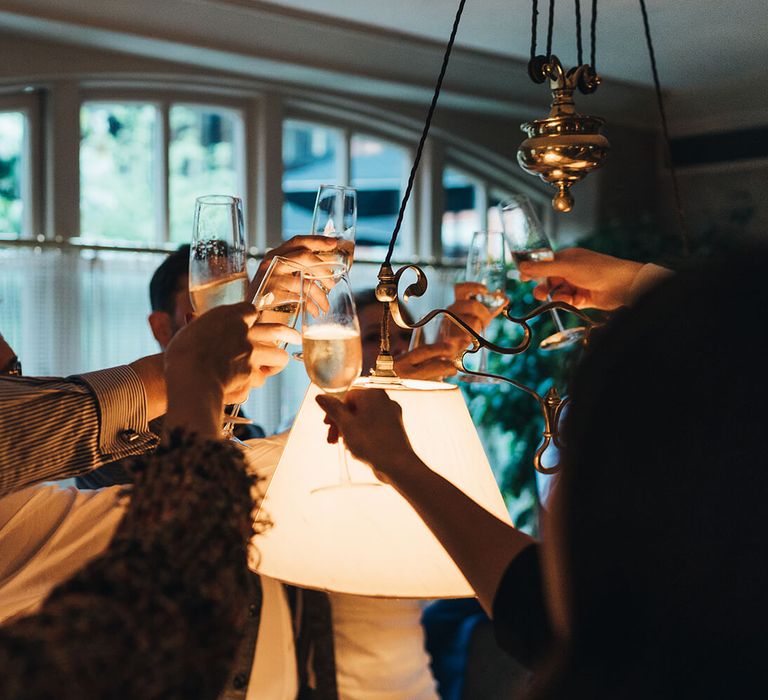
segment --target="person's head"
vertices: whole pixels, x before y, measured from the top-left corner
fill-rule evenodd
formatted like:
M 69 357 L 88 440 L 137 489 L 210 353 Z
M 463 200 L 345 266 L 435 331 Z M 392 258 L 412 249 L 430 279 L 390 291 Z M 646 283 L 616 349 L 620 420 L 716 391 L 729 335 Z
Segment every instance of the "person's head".
M 360 325 L 363 357 L 363 365 L 362 376 L 367 376 L 370 369 L 374 369 L 380 346 L 382 311 L 382 303 L 377 300 L 373 289 L 368 289 L 354 294 L 354 300 Z M 408 350 L 411 334 L 411 330 L 400 328 L 390 318 L 390 330 L 391 352 L 395 356 Z
M 667 281 L 642 298 L 633 309 L 620 314 L 599 334 L 571 384 L 572 402 L 564 429 L 563 469 L 553 508 L 546 560 L 549 585 L 567 631 L 564 658 L 541 697 L 615 698 L 746 697 L 745 690 L 761 678 L 768 631 L 768 461 L 765 451 L 768 337 L 763 311 L 768 307 L 768 289 L 763 281 L 768 260 L 764 251 L 710 264 Z
M 153 274 L 149 289 L 152 312 L 148 319 L 153 335 L 163 350 L 165 349 L 172 338 L 185 324 L 188 316 L 193 310 L 189 295 L 189 261 L 190 245 L 184 244 L 166 258 Z
M 14 364 L 17 358 L 15 353 L 0 332 L 0 374 L 8 371 Z

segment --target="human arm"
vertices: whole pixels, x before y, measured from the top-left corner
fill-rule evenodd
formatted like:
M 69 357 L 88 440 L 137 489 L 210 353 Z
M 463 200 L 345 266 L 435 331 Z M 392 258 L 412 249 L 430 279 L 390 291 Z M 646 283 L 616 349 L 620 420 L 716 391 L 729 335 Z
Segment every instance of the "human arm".
M 136 479 L 127 513 L 106 553 L 52 593 L 39 613 L 0 629 L 0 697 L 57 698 L 108 697 L 217 697 L 239 638 L 247 592 L 246 550 L 252 522 L 252 485 L 239 452 L 230 444 L 214 439 L 219 434 L 223 395 L 234 387 L 250 385 L 263 357 L 256 350 L 258 343 L 252 340 L 253 308 L 246 304 L 212 310 L 179 333 L 179 344 L 167 350 L 169 401 L 166 443 L 156 454 L 136 460 Z M 214 336 L 199 353 L 189 353 L 188 346 Z M 224 329 L 218 338 L 210 331 Z
M 65 378 L 0 377 L 0 495 L 43 481 L 71 478 L 124 458 L 147 452 L 157 446 L 158 438 L 148 427 L 148 421 L 166 411 L 165 355 L 157 354 L 138 360 L 132 364 Z M 250 387 L 262 384 L 266 377 L 280 370 L 288 361 L 288 355 L 274 346 L 275 339 L 296 342 L 298 335 L 291 329 L 274 324 L 260 324 L 249 331 L 258 353 L 248 386 L 225 386 L 227 403 L 241 402 Z M 202 337 L 199 330 L 185 337 L 186 353 L 197 358 L 212 342 L 219 343 L 221 331 L 206 321 L 202 333 L 212 333 L 210 339 Z M 189 338 L 197 338 L 190 348 Z
M 317 401 L 326 412 L 330 425 L 329 440 L 335 441 L 341 433 L 350 452 L 357 458 L 371 465 L 381 479 L 393 485 L 413 507 L 442 544 L 466 577 L 486 611 L 491 613 L 494 596 L 502 576 L 508 565 L 524 548 L 533 543 L 533 539 L 492 515 L 431 469 L 414 453 L 403 426 L 400 407 L 381 390 L 356 390 L 349 392 L 344 402 L 326 395 L 317 396 Z
M 534 289 L 534 296 L 543 302 L 550 292 L 553 300 L 566 302 L 578 308 L 592 308 L 609 310 L 630 304 L 647 289 L 666 277 L 672 272 L 659 266 L 626 260 L 580 248 L 572 248 L 558 251 L 553 261 L 529 262 L 521 263 L 519 267 L 522 281 L 547 278 Z
M 118 459 L 147 451 L 157 444 L 157 437 L 149 429 L 144 385 L 134 370 L 127 365 L 64 379 L 54 378 L 0 377 L 0 495 L 42 481 L 70 478 Z

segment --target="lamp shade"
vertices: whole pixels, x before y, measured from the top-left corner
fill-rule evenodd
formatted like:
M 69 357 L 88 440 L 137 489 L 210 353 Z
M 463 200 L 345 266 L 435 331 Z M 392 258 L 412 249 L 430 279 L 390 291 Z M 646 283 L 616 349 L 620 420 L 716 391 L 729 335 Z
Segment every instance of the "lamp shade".
M 346 453 L 353 485 L 339 486 L 342 458 L 338 445 L 328 445 L 324 414 L 314 399 L 321 392 L 312 384 L 305 397 L 261 507 L 275 524 L 254 541 L 260 556 L 253 566 L 258 572 L 291 584 L 328 591 L 378 597 L 432 598 L 474 596 L 471 587 L 437 539 L 396 489 L 377 481 L 369 468 Z M 404 425 L 416 453 L 428 465 L 491 513 L 509 523 L 508 513 L 460 391 L 452 385 L 430 382 L 409 382 L 401 388 L 387 388 L 388 395 L 402 406 Z M 391 445 L 381 445 L 382 450 L 392 449 Z M 367 385 L 363 379 L 356 386 Z

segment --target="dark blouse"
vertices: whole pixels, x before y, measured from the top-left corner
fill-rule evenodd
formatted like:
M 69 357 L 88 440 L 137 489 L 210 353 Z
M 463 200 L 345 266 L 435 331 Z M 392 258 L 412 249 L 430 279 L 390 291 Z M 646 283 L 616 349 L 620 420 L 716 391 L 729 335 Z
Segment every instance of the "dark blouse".
M 245 472 L 243 458 L 233 445 L 176 434 L 169 445 L 134 462 L 135 480 L 129 507 L 107 551 L 68 581 L 54 589 L 39 613 L 0 628 L 0 698 L 77 698 L 216 698 L 225 680 L 242 631 L 248 591 L 246 546 L 252 533 L 253 481 Z
M 553 633 L 544 598 L 544 592 L 540 559 L 540 545 L 534 544 L 527 547 L 511 562 L 502 578 L 493 602 L 493 620 L 497 642 L 507 652 L 528 668 L 535 668 L 550 652 L 553 642 Z

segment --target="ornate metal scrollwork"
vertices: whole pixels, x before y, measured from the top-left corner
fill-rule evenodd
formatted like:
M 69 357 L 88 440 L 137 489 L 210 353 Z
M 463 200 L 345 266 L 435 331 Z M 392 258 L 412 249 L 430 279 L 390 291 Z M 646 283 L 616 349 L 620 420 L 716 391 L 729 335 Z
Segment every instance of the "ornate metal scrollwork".
M 490 378 L 509 384 L 526 393 L 538 402 L 544 421 L 542 440 L 534 455 L 534 468 L 544 474 L 555 474 L 560 468 L 559 462 L 547 468 L 542 463 L 542 455 L 551 444 L 562 447 L 559 430 L 559 420 L 569 399 L 561 396 L 553 385 L 544 396 L 529 387 L 509 377 L 469 369 L 465 365 L 464 358 L 485 348 L 490 351 L 505 355 L 515 355 L 524 353 L 529 349 L 532 337 L 530 321 L 552 310 L 557 309 L 576 315 L 589 330 L 597 325 L 593 319 L 582 311 L 564 302 L 548 302 L 537 307 L 522 317 L 513 316 L 507 305 L 501 315 L 522 329 L 522 339 L 514 346 L 502 346 L 488 340 L 450 310 L 441 308 L 432 310 L 419 320 L 409 323 L 402 312 L 399 291 L 399 284 L 403 275 L 410 270 L 416 275 L 416 281 L 408 286 L 402 296 L 405 301 L 412 297 L 421 297 L 426 293 L 428 285 L 426 274 L 417 265 L 404 265 L 395 274 L 390 265 L 382 266 L 379 276 L 380 283 L 376 291 L 377 298 L 388 308 L 389 314 L 383 313 L 382 352 L 379 359 L 384 355 L 390 358 L 387 320 L 390 313 L 398 327 L 414 330 L 420 328 L 439 316 L 447 318 L 471 338 L 471 344 L 457 361 L 457 368 L 467 375 Z M 373 377 L 378 376 L 379 360 Z M 382 375 L 382 380 L 392 375 Z

